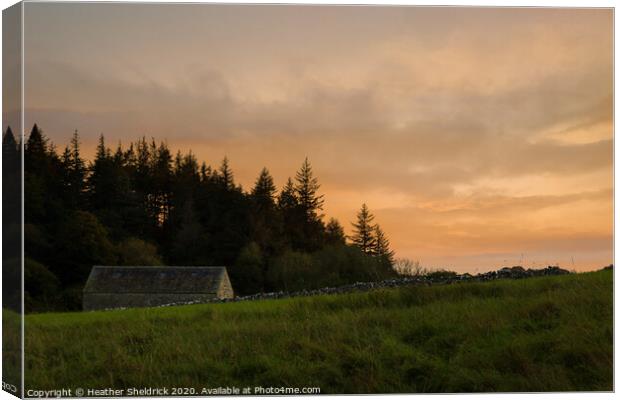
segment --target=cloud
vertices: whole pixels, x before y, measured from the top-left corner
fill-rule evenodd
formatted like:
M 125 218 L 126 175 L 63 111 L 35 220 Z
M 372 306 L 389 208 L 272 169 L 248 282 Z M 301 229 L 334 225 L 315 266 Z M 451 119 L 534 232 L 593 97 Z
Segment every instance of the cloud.
M 114 6 L 79 8 L 84 38 L 66 39 L 64 12 L 50 13 L 51 6 L 28 6 L 41 23 L 29 25 L 26 91 L 26 125 L 38 122 L 55 143 L 63 146 L 76 128 L 91 155 L 98 135 L 103 132 L 110 143 L 131 140 L 143 135 L 167 140 L 171 147 L 191 151 L 213 165 L 228 154 L 236 175 L 245 186 L 251 185 L 262 166 L 268 166 L 281 186 L 306 156 L 310 158 L 326 192 L 328 211 L 349 222 L 361 202 L 370 200 L 388 229 L 398 252 L 412 255 L 419 240 L 428 253 L 453 251 L 452 241 L 462 247 L 461 255 L 492 253 L 501 253 L 510 247 L 541 249 L 537 242 L 558 251 L 571 246 L 587 251 L 602 250 L 588 243 L 609 244 L 612 193 L 612 13 L 608 10 L 403 9 L 337 8 L 263 8 L 251 19 L 242 7 L 165 9 L 183 15 L 183 25 L 163 21 L 165 12 L 149 11 L 149 20 L 136 8 L 130 8 L 111 34 L 100 18 L 113 18 Z M 577 214 L 590 221 L 587 233 L 576 223 L 562 223 Z M 165 24 L 166 36 L 150 37 L 154 20 Z M 511 226 L 508 235 L 505 224 L 528 220 L 537 230 Z M 82 56 L 93 46 L 101 50 L 91 59 Z M 564 231 L 549 230 L 554 223 Z

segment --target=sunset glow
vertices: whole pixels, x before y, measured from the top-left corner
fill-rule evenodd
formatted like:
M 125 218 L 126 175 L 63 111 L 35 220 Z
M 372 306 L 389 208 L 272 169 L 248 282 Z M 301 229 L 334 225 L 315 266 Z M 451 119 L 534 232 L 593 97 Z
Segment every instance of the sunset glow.
M 325 196 L 325 215 L 337 218 L 348 231 L 362 202 L 367 204 L 390 239 L 397 256 L 419 260 L 424 266 L 449 268 L 458 271 L 481 272 L 505 265 L 544 266 L 552 264 L 575 270 L 598 269 L 613 262 L 613 10 L 601 9 L 373 7 L 91 4 L 27 3 L 25 34 L 25 131 L 36 122 L 58 147 L 66 145 L 75 129 L 79 130 L 85 155 L 92 158 L 98 137 L 102 132 L 111 147 L 145 136 L 166 141 L 172 150 L 190 151 L 214 167 L 227 155 L 238 183 L 249 189 L 264 166 L 270 170 L 279 189 L 308 156 Z M 5 121 L 15 120 L 15 114 L 4 114 Z

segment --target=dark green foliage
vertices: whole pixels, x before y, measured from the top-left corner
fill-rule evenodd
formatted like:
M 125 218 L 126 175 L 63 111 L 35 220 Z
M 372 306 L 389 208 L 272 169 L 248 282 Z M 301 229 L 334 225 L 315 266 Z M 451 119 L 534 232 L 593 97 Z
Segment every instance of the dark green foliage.
M 351 239 L 354 245 L 358 247 L 364 254 L 370 255 L 375 257 L 387 267 L 392 268 L 395 262 L 395 254 L 390 248 L 390 243 L 387 237 L 379 225 L 373 223 L 375 217 L 369 210 L 366 204 L 363 204 L 357 215 L 357 221 L 353 224 L 353 235 Z
M 35 310 L 46 310 L 57 301 L 60 293 L 60 282 L 56 276 L 45 266 L 29 258 L 25 258 L 24 263 L 24 274 L 25 288 L 24 299 L 26 311 Z
M 234 265 L 229 268 L 229 276 L 232 282 L 236 282 L 236 288 L 234 285 L 232 289 L 236 290 L 238 295 L 244 295 L 256 293 L 263 291 L 264 269 L 264 260 L 259 246 L 255 242 L 251 242 L 242 249 Z
M 304 162 L 296 174 L 294 189 L 297 201 L 297 206 L 300 220 L 297 226 L 299 242 L 294 248 L 305 251 L 314 251 L 320 249 L 324 244 L 325 227 L 322 221 L 323 214 L 321 213 L 324 201 L 323 196 L 318 194 L 320 186 L 316 177 L 314 176 L 312 168 L 308 158 L 305 158 Z
M 65 189 L 65 179 L 69 172 L 64 172 L 64 166 L 57 154 L 49 149 L 48 142 L 36 124 L 35 124 L 28 138 L 25 147 L 24 166 L 25 164 L 24 180 L 25 188 L 24 192 L 25 216 L 26 222 L 37 223 L 54 224 L 63 218 L 67 196 Z
M 391 267 L 394 263 L 394 259 L 395 253 L 390 248 L 390 243 L 387 237 L 378 224 L 374 228 L 375 238 L 376 243 L 374 247 L 373 254 L 381 259 L 385 263 Z
M 256 205 L 262 208 L 266 208 L 273 207 L 274 203 L 274 198 L 276 193 L 276 189 L 272 177 L 267 169 L 268 168 L 263 168 L 259 176 L 256 181 L 254 188 L 252 190 L 251 194 L 255 201 Z
M 227 386 L 320 387 L 323 394 L 356 393 L 605 391 L 613 391 L 613 271 L 602 271 L 593 273 L 488 282 L 378 290 L 369 292 L 260 301 L 85 313 L 57 313 L 26 316 L 26 387 L 44 389 L 63 387 L 210 387 Z M 10 323 L 11 313 L 3 313 L 4 321 Z M 15 338 L 5 337 L 4 343 L 12 343 Z
M 115 265 L 124 266 L 160 266 L 164 264 L 157 253 L 157 248 L 152 244 L 136 238 L 127 238 L 116 246 L 116 251 L 119 259 Z
M 37 290 L 31 293 L 30 310 L 75 308 L 79 305 L 80 291 L 93 265 L 223 265 L 229 268 L 233 288 L 239 295 L 274 290 L 313 288 L 387 276 L 391 274 L 390 263 L 381 261 L 390 257 L 387 239 L 381 241 L 385 249 L 370 247 L 366 253 L 347 246 L 343 227 L 333 218 L 325 226 L 322 220 L 323 196 L 318 193 L 320 186 L 307 159 L 279 193 L 267 168 L 262 169 L 253 187 L 246 193 L 235 183 L 233 170 L 226 156 L 217 170 L 204 163 L 199 164 L 194 155 L 178 152 L 173 156 L 166 143 L 141 138 L 124 149 L 120 143 L 113 152 L 101 134 L 94 159 L 88 163 L 82 158 L 79 135 L 76 131 L 60 157 L 38 127 L 34 125 L 25 147 L 26 255 L 58 280 L 58 295 L 48 301 Z M 19 159 L 18 145 L 8 129 L 3 142 L 4 163 Z M 10 180 L 5 180 L 5 191 Z M 369 257 L 377 253 L 382 257 Z
M 128 172 L 124 165 L 124 156 L 120 146 L 113 156 L 110 149 L 106 148 L 103 135 L 101 135 L 95 159 L 90 167 L 90 174 L 87 180 L 87 196 L 90 208 L 105 226 L 109 227 L 111 236 L 116 239 L 122 239 L 131 234 L 136 234 L 135 230 L 131 225 L 136 223 L 135 218 L 141 214 L 138 202 L 132 197 L 130 177 Z
M 382 263 L 380 259 L 373 257 L 369 257 L 354 246 L 342 245 L 330 245 L 310 254 L 293 251 L 289 251 L 271 261 L 267 277 L 269 287 L 293 291 L 331 286 L 336 286 L 359 281 L 364 282 L 382 280 L 396 275 L 391 267 Z
M 205 249 L 209 242 L 208 238 L 202 226 L 198 221 L 197 216 L 194 210 L 193 202 L 189 200 L 182 206 L 182 216 L 179 227 L 172 240 L 172 248 L 169 256 L 174 260 L 176 265 L 200 265 L 200 261 L 206 256 Z
M 282 216 L 277 207 L 275 202 L 276 190 L 272 177 L 267 169 L 263 168 L 250 194 L 250 199 L 252 210 L 250 214 L 252 240 L 262 249 L 266 256 L 271 256 L 279 252 L 284 246 L 285 241 L 282 235 Z
M 319 214 L 323 207 L 324 200 L 322 195 L 318 195 L 318 190 L 320 187 L 318 180 L 313 174 L 312 168 L 307 157 L 304 162 L 296 174 L 296 181 L 295 190 L 299 204 L 300 205 L 308 220 L 319 219 L 322 215 Z
M 4 307 L 21 313 L 21 236 L 22 216 L 21 201 L 22 186 L 21 159 L 21 146 L 17 142 L 10 126 L 3 135 L 2 148 L 2 235 L 3 262 L 2 269 Z
M 390 265 L 386 265 L 376 258 L 367 256 L 359 249 L 354 246 L 342 245 L 327 246 L 312 255 L 315 264 L 322 272 L 325 276 L 330 277 L 329 281 L 324 284 L 331 286 L 337 286 L 352 282 L 364 282 L 381 280 L 396 276 Z
M 227 157 L 225 157 L 222 162 L 219 169 L 219 174 L 216 179 L 222 186 L 224 188 L 228 190 L 235 190 L 234 178 L 232 170 L 230 169 L 229 162 Z
M 267 275 L 267 280 L 269 288 L 280 288 L 285 291 L 293 291 L 302 289 L 307 286 L 308 282 L 312 282 L 318 275 L 313 269 L 312 257 L 307 253 L 303 253 L 291 250 L 286 252 L 280 256 L 273 259 L 270 263 Z
M 325 238 L 326 244 L 334 245 L 335 244 L 346 244 L 346 237 L 344 232 L 344 228 L 342 226 L 335 218 L 331 218 L 325 227 Z
M 366 254 L 372 255 L 378 242 L 377 241 L 375 235 L 375 228 L 372 223 L 375 215 L 371 214 L 366 204 L 363 204 L 357 215 L 357 222 L 353 223 L 353 235 L 351 238 L 352 242 Z
M 61 159 L 62 169 L 62 179 L 64 200 L 71 209 L 84 209 L 85 202 L 86 182 L 87 171 L 84 160 L 82 159 L 80 151 L 80 143 L 77 129 L 71 138 L 70 145 L 66 147 Z
M 47 165 L 48 159 L 48 152 L 47 139 L 43 137 L 43 134 L 35 123 L 26 142 L 26 149 L 25 168 L 29 171 L 35 172 L 36 171 L 43 171 Z M 8 132 L 12 133 L 9 128 Z
M 108 234 L 106 229 L 93 214 L 85 211 L 75 211 L 66 218 L 60 225 L 54 239 L 53 245 L 55 262 L 52 271 L 60 278 L 62 283 L 75 284 L 85 282 L 93 265 L 112 265 L 116 262 L 113 245 L 108 239 Z
M 3 164 L 10 168 L 14 168 L 15 166 L 19 165 L 19 153 L 20 155 L 18 144 L 12 131 L 10 127 L 8 127 L 3 136 L 2 146 L 2 150 Z
M 457 275 L 457 273 L 453 271 L 443 270 L 445 269 L 441 269 L 439 270 L 431 271 L 426 274 L 427 277 L 434 280 L 442 280 L 446 279 L 453 278 Z
M 306 220 L 305 215 L 301 206 L 292 180 L 289 177 L 278 198 L 277 205 L 279 211 L 282 219 L 283 235 L 286 241 L 287 247 L 297 250 L 303 249 L 305 244 L 305 239 L 302 227 L 305 226 Z

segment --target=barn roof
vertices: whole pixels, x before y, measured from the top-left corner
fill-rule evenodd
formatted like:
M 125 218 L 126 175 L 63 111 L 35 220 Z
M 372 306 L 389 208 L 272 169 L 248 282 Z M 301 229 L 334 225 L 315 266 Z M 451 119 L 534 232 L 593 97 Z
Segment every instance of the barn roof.
M 216 293 L 221 282 L 227 275 L 226 267 L 189 267 L 124 266 L 94 266 L 84 288 L 84 293 Z

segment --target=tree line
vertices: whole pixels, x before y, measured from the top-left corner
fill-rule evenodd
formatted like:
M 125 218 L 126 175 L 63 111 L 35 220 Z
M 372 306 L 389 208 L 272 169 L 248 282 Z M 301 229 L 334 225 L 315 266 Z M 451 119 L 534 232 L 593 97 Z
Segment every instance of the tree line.
M 82 288 L 93 265 L 226 265 L 236 294 L 248 294 L 266 291 L 307 289 L 389 277 L 393 275 L 394 254 L 390 249 L 389 241 L 364 203 L 353 225 L 353 235 L 348 239 L 340 222 L 331 217 L 325 224 L 323 210 L 324 196 L 319 193 L 320 186 L 307 157 L 292 178 L 278 191 L 267 168 L 261 170 L 252 188 L 247 192 L 235 181 L 233 171 L 226 157 L 216 169 L 199 160 L 190 152 L 173 154 L 166 143 L 143 137 L 125 147 L 119 144 L 114 150 L 107 146 L 104 136 L 100 136 L 94 159 L 88 163 L 81 155 L 80 139 L 77 130 L 64 150 L 58 151 L 35 123 L 24 145 L 25 293 L 27 311 L 80 309 Z M 20 159 L 20 147 L 9 127 L 3 137 L 4 172 L 12 170 L 7 163 Z

